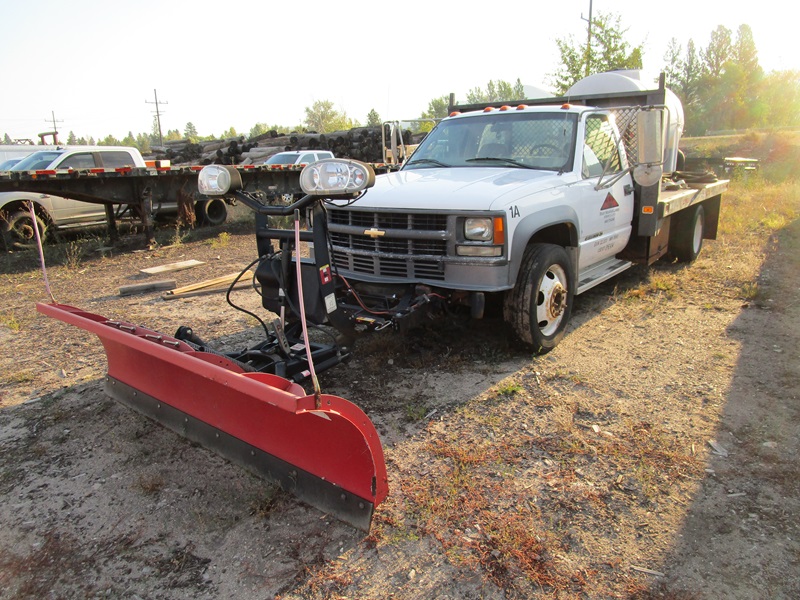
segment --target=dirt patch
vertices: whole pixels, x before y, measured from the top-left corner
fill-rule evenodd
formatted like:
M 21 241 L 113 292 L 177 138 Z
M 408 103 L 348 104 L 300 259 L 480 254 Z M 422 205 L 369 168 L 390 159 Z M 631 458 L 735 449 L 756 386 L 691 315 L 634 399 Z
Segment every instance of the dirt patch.
M 568 337 L 552 354 L 536 358 L 508 343 L 497 320 L 441 322 L 403 336 L 388 333 L 359 344 L 353 360 L 322 375 L 323 390 L 352 400 L 367 412 L 380 432 L 387 458 L 391 496 L 379 508 L 368 536 L 336 521 L 108 399 L 102 390 L 105 358 L 93 336 L 37 314 L 32 303 L 47 300 L 33 256 L 7 255 L 2 258 L 0 465 L 0 597 L 249 598 L 707 598 L 800 597 L 800 553 L 798 468 L 800 292 L 800 222 L 795 220 L 775 235 L 758 226 L 744 236 L 723 234 L 691 267 L 666 264 L 634 269 L 578 298 Z M 138 269 L 193 258 L 205 265 L 170 275 L 182 285 L 240 270 L 256 256 L 250 224 L 244 220 L 222 229 L 204 229 L 157 251 L 134 252 L 141 240 L 133 236 L 112 253 L 93 252 L 100 243 L 73 241 L 50 248 L 50 283 L 58 301 L 169 332 L 186 323 L 224 350 L 259 335 L 258 324 L 216 295 L 166 302 L 156 293 L 119 298 L 118 287 L 143 280 Z M 246 309 L 260 312 L 258 296 L 243 290 L 232 298 Z M 724 219 L 738 206 L 734 193 L 727 198 Z

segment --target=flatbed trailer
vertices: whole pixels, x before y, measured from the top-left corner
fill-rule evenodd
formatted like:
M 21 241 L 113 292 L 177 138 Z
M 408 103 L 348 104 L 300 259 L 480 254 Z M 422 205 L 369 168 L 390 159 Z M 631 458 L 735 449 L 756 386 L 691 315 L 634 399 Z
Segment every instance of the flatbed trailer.
M 34 171 L 0 171 L 0 192 L 25 191 L 60 196 L 77 200 L 105 205 L 110 235 L 113 240 L 117 235 L 116 219 L 112 207 L 116 205 L 126 205 L 133 208 L 142 221 L 147 242 L 152 244 L 154 240 L 151 215 L 154 207 L 161 203 L 181 203 L 183 198 L 196 199 L 198 174 L 203 166 L 165 166 L 106 169 L 73 169 Z M 299 182 L 300 174 L 305 164 L 291 165 L 243 165 L 235 167 L 241 175 L 245 191 L 260 192 L 267 201 L 277 201 L 287 195 L 296 196 L 302 193 Z M 378 163 L 371 165 L 376 174 L 398 169 L 398 165 Z M 187 202 L 187 209 L 192 210 L 193 202 Z

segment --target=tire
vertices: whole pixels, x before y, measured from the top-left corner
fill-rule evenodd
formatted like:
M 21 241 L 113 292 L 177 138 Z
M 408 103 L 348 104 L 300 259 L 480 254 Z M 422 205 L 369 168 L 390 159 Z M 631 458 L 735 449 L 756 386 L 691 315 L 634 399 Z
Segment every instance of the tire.
M 705 210 L 702 205 L 698 203 L 695 207 L 685 210 L 686 214 L 673 223 L 676 227 L 671 233 L 670 246 L 671 252 L 679 262 L 693 262 L 701 252 L 703 243 Z
M 563 337 L 570 317 L 575 287 L 572 263 L 565 249 L 560 246 L 549 244 L 533 244 L 525 250 L 516 286 L 506 294 L 504 305 L 504 320 L 510 327 L 514 336 L 522 343 L 533 348 L 537 354 L 544 354 L 556 347 Z
M 196 215 L 201 222 L 208 225 L 215 226 L 225 223 L 227 216 L 227 206 L 224 200 L 220 198 L 213 198 L 208 200 L 196 203 Z
M 7 249 L 23 249 L 36 247 L 37 243 L 29 210 L 19 209 L 9 214 L 0 221 L 0 226 L 4 243 Z M 47 223 L 41 216 L 37 214 L 36 219 L 42 241 L 44 241 L 47 233 Z

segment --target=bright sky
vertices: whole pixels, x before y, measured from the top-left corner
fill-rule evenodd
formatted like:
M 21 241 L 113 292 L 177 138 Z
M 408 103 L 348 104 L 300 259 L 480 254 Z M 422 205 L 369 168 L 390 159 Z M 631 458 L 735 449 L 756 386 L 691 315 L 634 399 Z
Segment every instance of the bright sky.
M 52 129 L 52 112 L 63 142 L 68 133 L 100 139 L 110 134 L 119 137 L 151 131 L 157 90 L 164 132 L 193 123 L 201 135 L 218 135 L 231 126 L 245 135 L 256 122 L 289 126 L 302 124 L 306 108 L 318 100 L 328 100 L 353 119 L 363 122 L 373 107 L 384 120 L 417 118 L 432 99 L 453 92 L 462 102 L 469 90 L 497 79 L 550 89 L 548 79 L 560 62 L 555 40 L 572 36 L 576 44 L 585 42 L 590 0 L 449 3 L 428 1 L 332 0 L 210 2 L 206 0 L 137 0 L 133 3 L 102 0 L 39 0 L 35 2 L 0 0 L 3 18 L 0 30 L 0 136 L 37 139 L 35 134 Z M 761 65 L 766 71 L 800 69 L 800 45 L 797 41 L 798 3 L 775 0 L 747 1 L 670 0 L 654 4 L 635 0 L 593 0 L 593 13 L 619 13 L 630 45 L 644 44 L 644 69 L 659 72 L 670 39 L 675 37 L 684 49 L 691 38 L 698 49 L 708 45 L 712 31 L 720 24 L 735 32 L 741 24 L 751 25 Z

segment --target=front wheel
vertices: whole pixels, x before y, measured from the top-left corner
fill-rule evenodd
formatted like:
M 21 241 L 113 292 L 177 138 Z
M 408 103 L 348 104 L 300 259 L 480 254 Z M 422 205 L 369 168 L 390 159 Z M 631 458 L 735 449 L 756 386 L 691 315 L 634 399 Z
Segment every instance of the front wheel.
M 506 294 L 504 305 L 504 320 L 508 323 L 517 339 L 533 348 L 537 354 L 545 354 L 554 348 L 563 338 L 570 316 L 574 293 L 574 278 L 572 264 L 568 255 L 564 248 L 550 244 L 533 244 L 525 250 L 516 286 Z
M 29 211 L 20 209 L 13 212 L 0 218 L 0 227 L 5 245 L 7 249 L 19 248 L 17 249 L 31 248 L 36 246 L 36 236 L 33 227 L 33 222 Z M 36 221 L 38 226 L 41 239 L 44 240 L 47 230 L 47 225 L 44 219 L 40 216 L 36 214 Z

